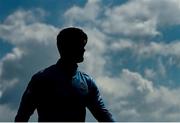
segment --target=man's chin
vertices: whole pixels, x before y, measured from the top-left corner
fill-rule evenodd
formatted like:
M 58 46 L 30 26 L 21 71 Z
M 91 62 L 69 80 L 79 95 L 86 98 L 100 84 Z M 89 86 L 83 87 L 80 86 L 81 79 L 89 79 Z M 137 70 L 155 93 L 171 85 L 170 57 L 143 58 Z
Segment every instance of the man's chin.
M 79 58 L 81 59 L 77 59 L 77 63 L 80 63 L 84 61 L 84 58 Z

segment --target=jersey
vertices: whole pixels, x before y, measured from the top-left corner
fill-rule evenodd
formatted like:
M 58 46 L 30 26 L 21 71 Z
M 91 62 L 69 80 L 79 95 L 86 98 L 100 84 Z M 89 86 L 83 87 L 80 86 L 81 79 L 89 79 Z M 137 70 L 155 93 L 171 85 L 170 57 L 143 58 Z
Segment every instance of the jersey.
M 33 76 L 28 85 L 22 97 L 18 112 L 15 118 L 15 121 L 24 121 L 24 122 L 28 121 L 30 117 L 33 113 L 35 109 L 37 109 L 38 117 L 38 121 L 41 122 L 85 122 L 86 108 L 88 108 L 93 115 L 98 121 L 103 122 L 110 122 L 114 121 L 111 114 L 105 106 L 104 104 L 98 88 L 93 79 L 83 72 L 79 71 L 76 66 L 70 70 L 65 67 L 60 60 L 56 64 L 49 67 L 44 70 L 37 73 Z

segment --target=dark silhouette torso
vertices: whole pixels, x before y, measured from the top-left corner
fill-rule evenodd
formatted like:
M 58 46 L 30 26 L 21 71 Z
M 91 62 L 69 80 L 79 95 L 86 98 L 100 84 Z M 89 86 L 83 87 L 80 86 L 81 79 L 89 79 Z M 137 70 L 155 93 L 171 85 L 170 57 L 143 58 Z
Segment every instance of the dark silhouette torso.
M 61 122 L 63 121 L 84 122 L 86 113 L 86 106 L 88 108 L 96 119 L 101 122 L 109 122 L 114 121 L 112 116 L 106 108 L 103 102 L 98 89 L 93 79 L 90 78 L 87 74 L 80 72 L 77 68 L 77 64 L 83 62 L 84 58 L 85 46 L 88 39 L 87 34 L 83 32 L 83 30 L 73 27 L 69 27 L 71 28 L 66 28 L 60 31 L 60 32 L 57 36 L 57 47 L 60 54 L 61 58 L 57 63 L 34 75 L 28 85 L 22 97 L 18 112 L 15 119 L 16 122 L 24 121 L 24 122 L 28 121 L 30 116 L 31 116 L 35 109 L 37 109 L 38 115 L 38 121 L 51 122 L 56 121 Z
M 84 122 L 86 114 L 86 106 L 98 121 L 113 121 L 112 116 L 105 107 L 97 87 L 92 79 L 87 75 L 77 70 L 77 66 L 69 67 L 62 64 L 59 60 L 58 63 L 34 75 L 29 83 L 27 88 L 23 95 L 19 109 L 15 121 L 28 121 L 30 116 L 31 116 L 35 109 L 37 109 L 38 115 L 38 121 L 43 122 L 48 122 L 46 121 L 52 122 L 56 121 L 61 122 L 65 121 L 72 122 L 70 121 L 77 122 Z
M 37 109 L 39 117 L 39 121 L 85 121 L 85 114 L 86 98 L 88 91 L 88 87 L 85 82 L 80 79 L 87 79 L 82 77 L 84 77 L 80 71 L 76 71 L 75 67 L 74 70 L 70 71 L 58 64 L 50 67 L 37 75 L 39 80 L 37 80 L 36 85 L 37 90 L 35 90 L 37 95 Z M 80 85 L 84 85 L 83 88 L 81 89 L 82 86 L 78 86 Z M 74 83 L 74 81 L 78 82 L 79 83 Z M 75 80 L 78 79 L 77 81 Z

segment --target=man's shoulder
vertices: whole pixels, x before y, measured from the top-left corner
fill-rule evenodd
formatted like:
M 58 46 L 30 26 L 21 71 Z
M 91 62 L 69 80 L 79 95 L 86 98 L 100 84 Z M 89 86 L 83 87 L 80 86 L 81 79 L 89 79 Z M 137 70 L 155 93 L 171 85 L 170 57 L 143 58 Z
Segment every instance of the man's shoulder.
M 89 75 L 83 71 L 77 70 L 77 72 L 78 72 L 83 76 L 89 78 L 90 78 L 90 75 Z
M 33 78 L 39 78 L 49 76 L 54 73 L 55 73 L 55 69 L 56 71 L 55 67 L 56 69 L 55 65 L 52 65 L 48 67 L 40 70 L 33 75 Z
M 85 80 L 88 85 L 91 85 L 95 83 L 95 80 L 88 74 L 82 71 L 78 71 L 81 77 Z
M 91 76 L 84 72 L 79 70 L 76 71 L 81 75 L 79 76 L 83 76 L 81 77 L 88 79 L 92 79 Z

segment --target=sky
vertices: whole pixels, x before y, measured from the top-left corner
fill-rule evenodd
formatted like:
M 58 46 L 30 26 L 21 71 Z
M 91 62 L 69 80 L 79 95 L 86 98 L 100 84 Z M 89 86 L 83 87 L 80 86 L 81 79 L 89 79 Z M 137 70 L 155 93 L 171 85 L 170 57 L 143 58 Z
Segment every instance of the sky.
M 180 59 L 180 0 L 67 0 L 31 0 L 27 1 L 21 0 L 0 0 L 0 78 L 0 121 L 13 121 L 17 111 L 22 94 L 33 74 L 51 65 L 56 63 L 59 58 L 58 51 L 56 47 L 56 37 L 59 31 L 66 27 L 73 26 L 81 28 L 88 34 L 88 43 L 86 47 L 85 58 L 84 62 L 78 65 L 81 70 L 92 76 L 99 88 L 105 103 L 105 104 L 117 121 L 180 121 Z M 88 110 L 86 121 L 96 121 Z M 31 117 L 31 121 L 37 121 L 37 112 Z

